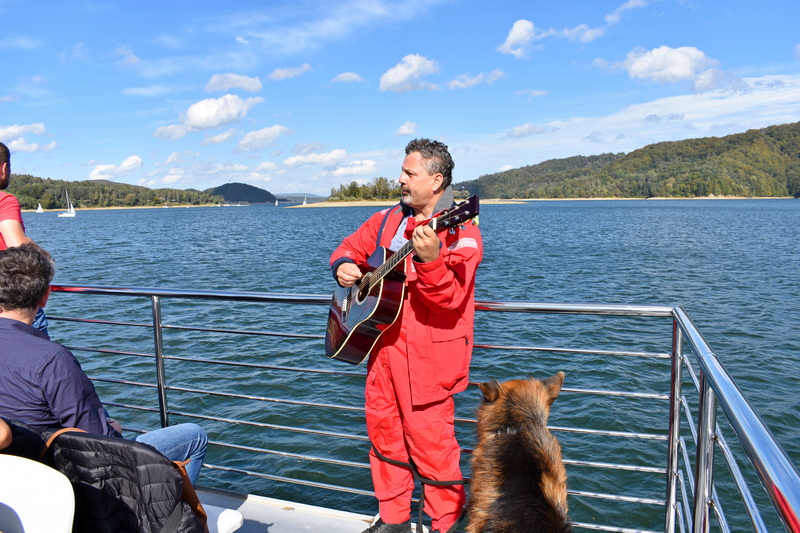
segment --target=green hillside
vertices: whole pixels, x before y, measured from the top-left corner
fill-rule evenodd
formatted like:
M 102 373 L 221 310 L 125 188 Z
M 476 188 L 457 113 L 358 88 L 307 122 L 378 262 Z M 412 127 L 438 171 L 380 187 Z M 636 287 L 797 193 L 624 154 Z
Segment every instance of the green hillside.
M 718 196 L 800 197 L 800 123 L 790 123 L 723 137 L 710 137 L 652 144 L 627 154 L 604 154 L 586 157 L 580 156 L 546 161 L 538 164 L 484 176 L 475 180 L 457 183 L 455 187 L 486 198 L 587 198 L 610 197 L 675 197 Z
M 226 202 L 265 203 L 275 203 L 276 197 L 268 191 L 256 187 L 251 185 L 239 183 L 230 183 L 211 189 L 205 190 L 205 192 L 223 197 Z
M 77 209 L 84 208 L 121 207 L 153 207 L 173 204 L 188 205 L 198 205 L 217 204 L 222 202 L 222 197 L 192 189 L 186 190 L 164 188 L 160 189 L 150 189 L 146 187 L 112 182 L 103 180 L 67 181 L 63 180 L 45 179 L 29 175 L 20 175 L 12 174 L 11 183 L 7 191 L 17 197 L 23 209 L 34 209 L 40 203 L 44 209 L 66 209 L 65 189 L 69 191 L 71 201 Z

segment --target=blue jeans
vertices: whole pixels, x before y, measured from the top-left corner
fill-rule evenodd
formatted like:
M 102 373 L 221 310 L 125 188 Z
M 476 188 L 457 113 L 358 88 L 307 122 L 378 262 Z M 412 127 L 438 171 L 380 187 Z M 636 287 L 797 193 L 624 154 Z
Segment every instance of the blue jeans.
M 138 436 L 134 440 L 150 445 L 172 461 L 184 461 L 188 458 L 192 460 L 186 465 L 187 474 L 193 485 L 199 475 L 208 444 L 208 438 L 204 429 L 195 423 L 185 423 L 158 429 Z

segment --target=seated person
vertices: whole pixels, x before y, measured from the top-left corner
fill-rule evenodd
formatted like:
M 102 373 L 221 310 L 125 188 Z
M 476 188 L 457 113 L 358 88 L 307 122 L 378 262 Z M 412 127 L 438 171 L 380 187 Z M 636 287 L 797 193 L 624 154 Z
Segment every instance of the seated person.
M 50 293 L 50 285 L 56 269 L 49 254 L 33 242 L 19 246 L 0 251 L 0 417 L 17 420 L 39 430 L 56 427 L 75 427 L 94 434 L 121 437 L 119 424 L 109 419 L 92 383 L 73 354 L 66 348 L 49 340 L 48 336 L 32 326 L 38 309 L 45 306 Z M 194 483 L 199 474 L 207 446 L 207 434 L 198 424 L 186 423 L 159 429 L 137 436 L 135 440 L 150 445 L 172 461 L 192 460 L 185 466 L 190 479 Z

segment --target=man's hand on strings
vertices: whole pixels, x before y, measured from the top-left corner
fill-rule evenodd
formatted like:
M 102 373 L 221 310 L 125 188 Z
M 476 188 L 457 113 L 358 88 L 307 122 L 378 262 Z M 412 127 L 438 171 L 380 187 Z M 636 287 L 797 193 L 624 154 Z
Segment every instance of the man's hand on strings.
M 414 230 L 412 236 L 412 241 L 415 254 L 418 260 L 422 262 L 429 262 L 439 258 L 440 243 L 439 239 L 435 231 L 426 224 L 420 224 Z
M 340 265 L 337 270 L 336 273 L 337 280 L 340 286 L 345 287 L 350 287 L 363 277 L 360 269 L 353 263 L 345 262 Z

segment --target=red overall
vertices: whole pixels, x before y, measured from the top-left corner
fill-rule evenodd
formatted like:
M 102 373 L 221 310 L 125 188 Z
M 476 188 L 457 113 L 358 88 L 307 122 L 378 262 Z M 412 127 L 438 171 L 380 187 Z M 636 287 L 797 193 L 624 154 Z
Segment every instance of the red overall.
M 406 290 L 400 316 L 380 337 L 370 356 L 365 393 L 367 431 L 373 446 L 384 456 L 402 462 L 413 461 L 422 477 L 437 480 L 461 480 L 460 449 L 454 434 L 454 394 L 466 389 L 473 341 L 475 272 L 482 258 L 482 240 L 477 226 L 469 221 L 462 226 L 438 232 L 442 245 L 439 258 L 426 264 L 406 258 Z M 379 501 L 381 518 L 388 523 L 399 523 L 409 519 L 414 481 L 409 469 L 381 461 L 371 450 L 370 459 L 375 494 Z M 425 490 L 426 498 L 425 512 L 432 518 L 432 528 L 445 532 L 458 518 L 466 501 L 463 485 L 443 486 L 428 485 Z M 343 260 L 363 265 L 375 249 L 379 231 L 389 209 L 374 215 L 336 249 L 330 259 L 334 271 Z M 380 245 L 388 248 L 401 223 L 407 224 L 404 237 L 408 239 L 417 223 L 396 207 L 391 210 L 381 233 Z

